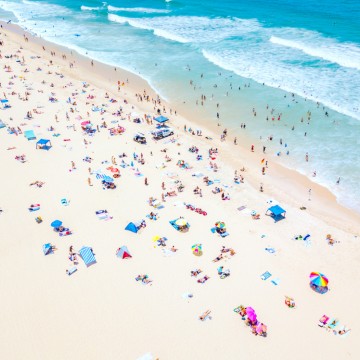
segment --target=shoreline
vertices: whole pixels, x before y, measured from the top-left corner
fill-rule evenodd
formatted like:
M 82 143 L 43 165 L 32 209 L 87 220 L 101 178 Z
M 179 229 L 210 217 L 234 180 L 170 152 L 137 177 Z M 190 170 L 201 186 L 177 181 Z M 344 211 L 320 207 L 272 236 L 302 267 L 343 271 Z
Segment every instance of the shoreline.
M 0 241 L 2 280 L 0 287 L 3 296 L 3 346 L 0 350 L 1 358 L 24 359 L 52 358 L 61 360 L 71 358 L 75 352 L 79 359 L 140 359 L 143 354 L 154 354 L 149 359 L 234 359 L 242 357 L 254 360 L 271 356 L 280 360 L 312 358 L 357 358 L 359 351 L 356 345 L 360 312 L 356 304 L 359 291 L 352 285 L 358 282 L 359 241 L 354 235 L 359 226 L 342 211 L 335 213 L 334 198 L 314 188 L 312 200 L 308 200 L 306 179 L 273 163 L 270 156 L 266 175 L 261 174 L 262 153 L 254 152 L 241 140 L 242 146 L 233 144 L 232 139 L 221 142 L 219 137 L 222 127 L 208 128 L 198 121 L 183 118 L 183 113 L 170 117 L 175 135 L 157 142 L 149 135 L 154 126 L 150 121 L 133 122 L 133 118 L 156 113 L 153 103 L 139 100 L 134 93 L 141 93 L 147 85 L 130 77 L 127 85 L 125 71 L 109 69 L 74 54 L 63 61 L 60 48 L 47 43 L 33 44 L 32 38 L 2 30 L 0 37 L 2 41 L 1 52 L 2 90 L 12 106 L 1 111 L 1 119 L 8 125 L 0 130 L 2 167 L 7 172 L 0 179 L 3 194 L 0 205 L 0 225 L 4 234 Z M 268 337 L 255 336 L 234 310 L 241 304 L 254 308 L 260 321 L 268 327 Z M 324 295 L 317 294 L 309 288 L 309 273 L 318 271 L 328 276 L 330 291 Z M 323 314 L 340 321 L 337 329 L 352 329 L 347 338 L 317 326 Z M 271 196 L 286 210 L 286 219 L 277 222 L 265 213 Z M 187 232 L 177 231 L 170 224 L 181 217 L 191 225 Z M 37 148 L 38 139 L 51 139 L 52 147 L 48 152 Z M 234 184 L 234 170 L 244 167 L 245 182 Z M 96 258 L 90 265 L 80 253 L 85 245 Z M 144 218 L 147 225 L 136 233 L 128 230 L 128 224 L 136 224 Z M 218 221 L 225 222 L 227 235 L 223 237 L 213 231 Z M 196 136 L 184 131 L 184 125 L 202 128 L 203 136 Z M 54 219 L 60 220 L 71 234 L 54 231 Z M 149 141 L 144 145 L 133 141 L 134 134 L 141 131 Z M 296 308 L 290 309 L 284 305 L 284 295 L 295 298 Z M 132 258 L 119 257 L 117 249 L 125 245 Z M 123 127 L 121 134 L 112 136 L 110 128 Z M 207 156 L 210 148 L 219 148 L 217 156 Z M 201 256 L 196 256 L 193 247 L 201 243 Z M 206 212 L 192 211 L 183 204 L 190 204 Z M 27 139 L 24 133 L 31 129 L 36 139 Z M 46 255 L 44 244 L 54 247 L 53 253 Z M 222 279 L 219 266 L 232 275 Z M 209 311 L 212 317 L 202 322 L 201 315 Z M 151 205 L 150 198 L 157 199 L 162 206 Z M 204 184 L 204 175 L 213 180 L 213 184 Z M 107 186 L 105 174 L 117 188 Z M 198 154 L 188 151 L 191 146 L 198 147 Z M 126 81 L 118 92 L 117 80 Z M 259 191 L 259 181 L 264 183 L 264 194 Z M 268 271 L 272 277 L 266 281 L 262 277 Z M 192 276 L 195 269 L 200 269 L 201 276 Z M 164 245 L 153 239 L 158 236 L 163 238 Z M 210 167 L 209 161 L 214 161 L 218 171 Z M 77 270 L 69 277 L 68 272 L 75 266 Z M 222 194 L 215 191 L 216 186 L 224 189 Z M 193 347 L 194 335 L 200 340 Z M 91 129 L 85 127 L 84 121 L 91 123 Z M 300 205 L 307 206 L 306 212 L 299 209 Z M 195 187 L 200 187 L 200 194 L 196 194 Z M 299 234 L 308 240 L 299 241 Z M 76 62 L 70 69 L 68 61 Z M 142 277 L 151 283 L 139 281 Z M 253 216 L 255 210 L 261 218 Z
M 268 198 L 276 199 L 280 203 L 285 201 L 298 208 L 304 206 L 309 213 L 320 218 L 329 224 L 336 226 L 355 235 L 360 235 L 360 214 L 353 210 L 338 203 L 335 195 L 327 188 L 312 181 L 306 176 L 292 169 L 287 168 L 273 160 L 274 156 L 266 156 L 261 153 L 252 153 L 249 149 L 252 142 L 244 135 L 242 139 L 238 138 L 238 143 L 245 143 L 246 146 L 242 145 L 232 146 L 230 138 L 225 144 L 219 141 L 219 127 L 215 124 L 206 123 L 190 117 L 188 112 L 181 107 L 176 116 L 170 115 L 171 125 L 181 131 L 186 123 L 187 128 L 197 126 L 213 138 L 212 145 L 226 145 L 226 154 L 224 158 L 235 170 L 243 166 L 251 171 L 245 173 L 245 181 L 249 181 L 253 189 L 258 189 L 260 183 L 264 183 L 264 192 Z M 71 75 L 80 78 L 75 70 L 80 69 L 86 72 L 91 72 L 92 76 L 91 81 L 97 86 L 111 92 L 115 96 L 125 96 L 130 99 L 129 103 L 135 103 L 141 108 L 143 104 L 137 100 L 134 94 L 139 93 L 146 89 L 147 94 L 155 98 L 157 95 L 152 87 L 140 76 L 119 67 L 115 72 L 112 66 L 93 60 L 94 66 L 91 66 L 91 58 L 80 54 L 68 48 L 45 40 L 26 31 L 16 24 L 7 24 L 0 20 L 4 31 L 9 31 L 16 37 L 17 43 L 21 46 L 30 48 L 40 56 L 44 56 L 49 60 L 56 58 L 57 62 L 64 66 L 64 71 Z M 261 176 L 261 169 L 260 162 L 265 157 L 269 161 L 269 168 L 266 176 Z M 112 79 L 115 73 L 120 82 L 130 80 L 121 91 L 117 92 L 116 81 Z M 70 59 L 76 62 L 75 68 L 69 70 L 68 66 Z M 59 54 L 65 54 L 70 57 L 64 61 Z M 25 33 L 30 42 L 25 43 L 23 36 Z M 308 189 L 311 189 L 311 201 L 308 200 Z M 171 104 L 161 101 L 167 108 L 171 108 Z M 50 56 L 49 51 L 55 51 L 55 56 Z M 234 160 L 234 150 L 239 158 Z M 43 51 L 42 46 L 47 50 Z M 35 48 L 31 45 L 35 43 Z

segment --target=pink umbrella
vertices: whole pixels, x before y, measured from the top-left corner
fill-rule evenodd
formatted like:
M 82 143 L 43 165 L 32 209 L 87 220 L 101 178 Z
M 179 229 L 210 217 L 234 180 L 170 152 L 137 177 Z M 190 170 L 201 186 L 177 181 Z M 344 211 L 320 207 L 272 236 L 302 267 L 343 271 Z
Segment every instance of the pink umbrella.
M 250 307 L 247 307 L 246 309 L 246 313 L 248 318 L 251 322 L 255 322 L 257 320 L 257 316 L 254 309 Z
M 83 126 L 90 124 L 90 121 L 84 121 L 80 124 Z
M 261 323 L 259 323 L 256 328 L 256 330 L 257 334 L 261 334 L 263 331 L 263 324 Z

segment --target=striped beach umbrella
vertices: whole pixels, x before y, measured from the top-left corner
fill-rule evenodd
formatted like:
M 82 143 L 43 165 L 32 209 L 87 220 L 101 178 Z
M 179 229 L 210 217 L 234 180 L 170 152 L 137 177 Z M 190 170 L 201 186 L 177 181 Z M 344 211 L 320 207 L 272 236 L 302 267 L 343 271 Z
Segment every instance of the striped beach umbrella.
M 312 272 L 309 277 L 310 277 L 310 283 L 320 287 L 326 287 L 329 281 L 327 277 L 323 274 L 318 272 Z

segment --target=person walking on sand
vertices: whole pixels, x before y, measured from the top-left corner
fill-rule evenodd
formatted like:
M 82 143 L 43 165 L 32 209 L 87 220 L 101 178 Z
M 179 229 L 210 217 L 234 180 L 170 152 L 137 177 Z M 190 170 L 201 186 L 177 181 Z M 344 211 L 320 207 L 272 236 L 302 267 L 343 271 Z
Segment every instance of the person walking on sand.
M 91 178 L 88 178 L 88 184 L 89 186 L 93 186 L 91 180 Z
M 235 136 L 234 141 L 234 145 L 237 145 L 237 138 Z
M 76 168 L 74 161 L 71 161 L 72 170 L 75 170 Z
M 147 187 L 148 184 L 148 180 L 146 176 L 144 182 Z

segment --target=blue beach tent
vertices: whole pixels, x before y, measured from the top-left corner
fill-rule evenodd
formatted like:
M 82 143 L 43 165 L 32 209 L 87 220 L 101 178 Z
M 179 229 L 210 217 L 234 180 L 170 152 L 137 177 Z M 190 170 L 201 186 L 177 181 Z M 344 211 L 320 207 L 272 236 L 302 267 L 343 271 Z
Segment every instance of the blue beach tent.
M 169 120 L 168 118 L 162 115 L 159 116 L 154 118 L 154 120 L 158 122 L 159 123 L 164 123 Z
M 43 249 L 44 255 L 52 254 L 53 252 L 52 247 L 50 243 L 45 244 L 43 245 Z
M 126 230 L 136 233 L 138 232 L 138 228 L 135 223 L 131 222 L 125 227 L 125 231 Z
M 35 140 L 36 138 L 36 137 L 33 130 L 27 130 L 24 132 L 24 136 L 25 136 L 27 140 Z
M 46 139 L 40 139 L 36 144 L 36 149 L 49 150 L 52 146 L 50 140 Z
M 94 256 L 92 248 L 84 246 L 79 251 L 80 256 L 84 262 L 87 267 L 88 267 L 96 263 L 96 260 Z
M 278 204 L 267 209 L 266 213 L 267 215 L 269 211 L 270 213 L 270 215 L 275 221 L 276 222 L 285 218 L 286 211 L 279 206 Z

